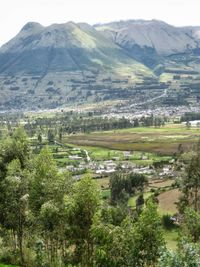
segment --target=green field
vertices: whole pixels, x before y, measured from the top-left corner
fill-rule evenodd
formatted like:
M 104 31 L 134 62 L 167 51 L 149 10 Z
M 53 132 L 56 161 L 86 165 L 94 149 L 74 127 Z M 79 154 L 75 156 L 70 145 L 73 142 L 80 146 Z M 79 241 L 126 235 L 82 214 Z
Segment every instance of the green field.
M 71 136 L 67 136 L 64 138 L 64 142 L 80 146 L 97 147 L 104 148 L 112 150 L 125 151 L 137 151 L 148 152 L 163 155 L 172 155 L 178 151 L 179 144 L 182 144 L 184 150 L 188 150 L 193 144 L 199 140 L 200 136 L 200 130 L 196 128 L 187 129 L 185 126 L 174 124 L 159 128 L 149 127 L 142 127 L 111 131 L 101 132 L 97 132 L 89 134 L 79 134 Z
M 131 197 L 128 201 L 128 206 L 132 208 L 134 208 L 136 205 L 136 201 L 138 197 L 138 195 L 137 195 L 133 197 Z M 152 194 L 151 192 L 145 192 L 144 195 L 144 200 L 148 199 Z
M 0 262 L 0 267 L 20 267 L 15 265 L 10 265 L 2 264 Z
M 177 249 L 178 237 L 178 230 L 174 230 L 168 231 L 170 230 L 165 230 L 164 233 L 164 238 L 166 242 L 167 248 L 172 250 L 176 250 Z
M 158 198 L 159 200 L 158 209 L 160 216 L 164 215 L 165 214 L 173 214 L 177 212 L 177 210 L 176 206 L 174 202 L 176 200 L 177 202 L 178 198 L 177 189 L 173 190 L 170 190 L 166 192 L 160 194 Z M 172 250 L 176 250 L 178 241 L 178 229 L 168 230 L 164 229 L 164 237 L 167 247 Z M 132 208 L 135 208 L 136 204 L 136 200 L 138 196 L 133 196 L 135 197 L 131 197 L 128 202 L 128 206 Z M 144 193 L 144 198 L 145 200 L 149 198 L 150 197 L 152 193 L 151 192 L 148 192 Z M 162 196 L 166 194 L 167 198 L 168 196 L 166 203 L 165 202 L 166 198 Z M 163 198 L 164 202 L 163 200 L 160 204 L 160 200 Z

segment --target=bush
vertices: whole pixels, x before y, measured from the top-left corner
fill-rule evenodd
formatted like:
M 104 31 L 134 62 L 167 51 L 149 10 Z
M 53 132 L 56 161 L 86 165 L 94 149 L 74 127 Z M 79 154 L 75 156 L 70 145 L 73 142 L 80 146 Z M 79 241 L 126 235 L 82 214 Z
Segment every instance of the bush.
M 0 262 L 6 264 L 19 264 L 20 260 L 19 259 L 19 255 L 18 251 L 16 252 L 12 251 L 7 247 L 3 247 L 5 248 L 1 248 L 0 255 Z
M 156 191 L 156 189 L 155 188 L 151 188 L 150 191 L 151 193 L 155 193 Z
M 174 222 L 171 218 L 171 215 L 167 214 L 166 214 L 164 215 L 163 215 L 162 219 L 162 223 L 164 227 L 168 230 L 170 230 L 174 228 L 175 226 Z
M 160 190 L 158 189 L 157 188 L 154 192 L 154 197 L 158 197 L 160 193 Z

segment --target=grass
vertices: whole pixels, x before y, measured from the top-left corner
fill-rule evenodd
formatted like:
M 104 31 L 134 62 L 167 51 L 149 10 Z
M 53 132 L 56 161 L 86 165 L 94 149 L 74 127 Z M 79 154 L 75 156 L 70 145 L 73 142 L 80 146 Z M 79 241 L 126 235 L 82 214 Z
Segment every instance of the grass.
M 109 148 L 105 148 L 89 146 L 78 146 L 82 149 L 86 149 L 88 152 L 90 156 L 93 160 L 98 160 L 96 161 L 103 160 L 108 160 L 113 158 L 114 157 L 119 157 L 121 160 L 123 157 L 123 153 L 121 151 L 111 150 Z
M 166 73 L 162 73 L 164 74 L 161 74 L 159 78 L 160 82 L 167 82 L 173 80 L 173 78 L 174 74 Z
M 172 215 L 178 212 L 177 207 L 176 203 L 177 203 L 181 194 L 179 190 L 177 189 L 173 189 L 171 190 L 170 190 L 160 194 L 158 197 L 159 203 L 159 210 L 160 214 L 170 214 Z
M 136 201 L 139 195 L 136 195 L 136 196 L 129 198 L 128 202 L 128 206 L 132 208 L 135 208 L 136 204 Z M 151 192 L 146 192 L 142 195 L 144 196 L 144 200 L 148 199 L 152 194 Z
M 154 188 L 163 188 L 170 187 L 174 182 L 174 180 L 172 179 L 162 180 L 158 179 L 160 180 L 153 180 L 149 182 L 149 187 Z
M 64 140 L 65 142 L 77 145 L 91 148 L 92 147 L 96 147 L 96 151 L 94 150 L 93 152 L 98 158 L 97 151 L 102 155 L 103 151 L 98 151 L 97 147 L 101 148 L 106 149 L 121 151 L 138 151 L 147 152 L 159 155 L 171 156 L 177 152 L 179 144 L 182 144 L 184 149 L 187 150 L 196 142 L 200 139 L 200 133 L 199 129 L 194 128 L 190 129 L 186 129 L 183 125 L 171 124 L 160 128 L 148 127 L 144 127 L 125 129 L 112 131 L 100 132 L 96 132 L 89 134 L 79 134 L 71 136 L 66 136 Z
M 92 160 L 98 161 L 105 160 L 109 160 L 114 158 L 115 157 L 119 158 L 120 161 L 125 160 L 125 158 L 123 152 L 119 150 L 113 150 L 108 148 L 91 146 L 78 146 L 82 149 L 86 149 L 88 152 Z M 165 156 L 159 157 L 161 156 L 154 154 L 156 153 L 147 153 L 139 151 L 134 151 L 130 156 L 129 160 L 130 160 L 137 164 L 138 165 L 149 165 L 156 161 L 165 160 L 169 160 L 172 158 L 168 156 L 164 157 Z M 141 159 L 142 157 L 143 156 L 147 157 L 147 159 Z
M 178 202 L 181 193 L 180 192 L 178 189 L 171 189 L 167 191 L 160 194 L 158 197 L 159 204 L 158 205 L 158 210 L 160 214 L 161 215 L 166 214 L 170 214 L 172 215 L 178 212 L 176 203 Z M 131 197 L 128 201 L 128 206 L 133 208 L 136 206 L 136 202 L 138 195 Z M 145 200 L 149 198 L 153 193 L 148 191 L 144 193 L 144 198 Z M 160 188 L 165 185 L 165 186 L 169 186 L 170 185 L 169 181 L 164 182 L 162 186 L 160 182 Z
M 165 230 L 164 233 L 164 238 L 166 242 L 166 245 L 168 249 L 175 250 L 177 249 L 177 245 L 178 241 L 177 242 L 178 236 L 178 231 L 174 229 L 175 230 Z
M 102 178 L 96 179 L 96 181 L 101 188 L 104 189 L 108 189 L 109 187 L 110 182 L 110 178 L 108 177 L 104 178 Z
M 15 265 L 10 265 L 2 264 L 0 262 L 0 267 L 20 267 Z
M 110 189 L 105 189 L 107 190 L 101 190 L 101 195 L 103 199 L 107 199 L 110 198 L 111 194 Z

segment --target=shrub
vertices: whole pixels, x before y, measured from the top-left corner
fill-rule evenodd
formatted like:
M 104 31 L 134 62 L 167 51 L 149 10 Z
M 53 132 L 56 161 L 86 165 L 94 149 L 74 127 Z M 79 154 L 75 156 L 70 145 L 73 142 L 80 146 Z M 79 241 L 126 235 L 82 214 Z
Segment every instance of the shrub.
M 170 230 L 174 228 L 175 226 L 174 222 L 171 217 L 172 216 L 168 214 L 164 214 L 166 215 L 163 215 L 162 219 L 162 223 L 164 227 L 168 230 Z

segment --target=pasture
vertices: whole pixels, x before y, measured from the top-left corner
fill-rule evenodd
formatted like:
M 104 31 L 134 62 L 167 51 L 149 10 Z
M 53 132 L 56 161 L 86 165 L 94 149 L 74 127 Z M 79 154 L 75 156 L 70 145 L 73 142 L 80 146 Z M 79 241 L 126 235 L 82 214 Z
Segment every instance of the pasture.
M 178 152 L 178 148 L 181 143 L 184 150 L 188 150 L 199 140 L 200 136 L 200 129 L 196 128 L 187 129 L 186 127 L 179 124 L 171 124 L 160 128 L 148 127 L 142 127 L 126 129 L 110 131 L 98 132 L 87 134 L 78 134 L 66 136 L 63 141 L 67 143 L 74 144 L 80 146 L 98 147 L 112 150 L 125 151 L 138 151 L 154 153 L 160 155 L 171 156 Z
M 159 206 L 159 210 L 160 214 L 172 214 L 172 215 L 178 212 L 176 203 L 178 202 L 181 195 L 180 191 L 177 189 L 173 189 L 162 193 L 158 196 Z

